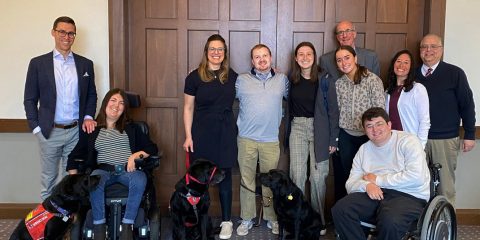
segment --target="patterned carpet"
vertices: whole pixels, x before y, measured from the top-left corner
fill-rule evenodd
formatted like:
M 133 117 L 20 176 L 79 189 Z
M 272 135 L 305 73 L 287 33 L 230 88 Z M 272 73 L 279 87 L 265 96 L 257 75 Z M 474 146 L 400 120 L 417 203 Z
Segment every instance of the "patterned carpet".
M 248 235 L 242 237 L 236 236 L 235 231 L 236 227 L 239 225 L 238 218 L 234 220 L 234 233 L 231 239 L 246 240 L 264 240 L 277 239 L 277 236 L 270 233 L 272 232 L 267 228 L 265 222 L 259 227 L 254 227 Z M 458 232 L 457 239 L 462 240 L 480 240 L 480 226 L 459 225 L 458 228 Z M 0 219 L 0 240 L 8 240 L 11 233 L 18 223 L 19 219 Z M 162 240 L 167 240 L 171 239 L 171 234 L 169 230 L 172 229 L 172 221 L 168 218 L 162 218 Z M 327 229 L 327 235 L 321 238 L 327 240 L 335 240 L 333 225 Z M 218 225 L 220 220 L 214 219 L 214 224 Z

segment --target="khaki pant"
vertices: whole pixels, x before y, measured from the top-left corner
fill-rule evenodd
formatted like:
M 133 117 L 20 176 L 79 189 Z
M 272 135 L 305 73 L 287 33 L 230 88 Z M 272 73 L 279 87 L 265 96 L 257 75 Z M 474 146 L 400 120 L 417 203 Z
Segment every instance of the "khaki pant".
M 454 207 L 455 205 L 455 198 L 456 194 L 455 187 L 455 172 L 457 164 L 457 159 L 460 148 L 460 142 L 458 137 L 454 138 L 448 139 L 428 139 L 425 149 L 427 160 L 430 163 L 439 163 L 443 166 L 440 170 L 440 178 L 439 193 L 447 198 Z
M 277 168 L 280 154 L 279 142 L 259 142 L 245 138 L 237 137 L 238 149 L 238 159 L 241 176 L 241 184 L 251 190 L 255 191 L 256 187 L 256 176 L 257 160 L 259 163 L 261 173 L 267 172 L 271 169 Z M 241 210 L 240 217 L 244 220 L 250 220 L 256 217 L 256 203 L 255 194 L 241 186 L 240 189 L 240 198 Z M 273 207 L 273 203 L 271 201 L 269 206 L 263 208 L 264 216 L 264 220 L 276 221 L 276 216 Z M 265 197 L 272 197 L 272 193 L 269 188 L 262 186 L 262 195 Z M 264 198 L 264 202 L 268 202 L 268 198 Z

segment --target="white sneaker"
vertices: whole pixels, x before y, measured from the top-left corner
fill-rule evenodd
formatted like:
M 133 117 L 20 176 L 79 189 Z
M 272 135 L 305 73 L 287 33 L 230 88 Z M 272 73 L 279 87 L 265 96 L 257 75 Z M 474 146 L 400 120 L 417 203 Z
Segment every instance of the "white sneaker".
M 230 221 L 224 221 L 220 224 L 221 230 L 219 236 L 220 239 L 230 239 L 233 231 L 233 223 Z
M 267 227 L 272 230 L 272 234 L 278 235 L 279 233 L 279 226 L 278 221 L 268 221 L 267 223 Z
M 241 224 L 238 227 L 236 231 L 237 231 L 237 235 L 242 236 L 243 236 L 247 235 L 249 231 L 253 226 L 253 221 L 249 220 L 242 220 Z
M 321 229 L 320 234 L 321 236 L 325 236 L 327 232 L 327 230 L 328 229 L 325 228 Z

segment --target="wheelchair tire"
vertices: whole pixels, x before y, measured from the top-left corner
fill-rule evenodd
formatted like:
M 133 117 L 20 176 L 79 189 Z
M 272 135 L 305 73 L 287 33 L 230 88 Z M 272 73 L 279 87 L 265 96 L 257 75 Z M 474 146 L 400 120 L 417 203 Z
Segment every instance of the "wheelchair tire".
M 449 202 L 444 196 L 439 195 L 432 199 L 432 201 L 428 204 L 427 209 L 423 217 L 423 221 L 420 238 L 422 240 L 435 240 L 440 239 L 455 240 L 457 235 L 457 227 L 455 211 L 453 207 Z

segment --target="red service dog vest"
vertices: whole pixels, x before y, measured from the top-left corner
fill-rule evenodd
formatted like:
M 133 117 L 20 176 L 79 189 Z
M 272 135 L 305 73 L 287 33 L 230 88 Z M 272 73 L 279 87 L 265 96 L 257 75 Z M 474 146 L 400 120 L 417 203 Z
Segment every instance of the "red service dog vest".
M 42 204 L 39 204 L 36 208 L 29 213 L 25 219 L 25 224 L 28 230 L 31 237 L 35 240 L 39 240 L 44 239 L 44 232 L 46 225 L 51 218 L 55 216 L 54 215 L 46 210 L 44 208 Z

